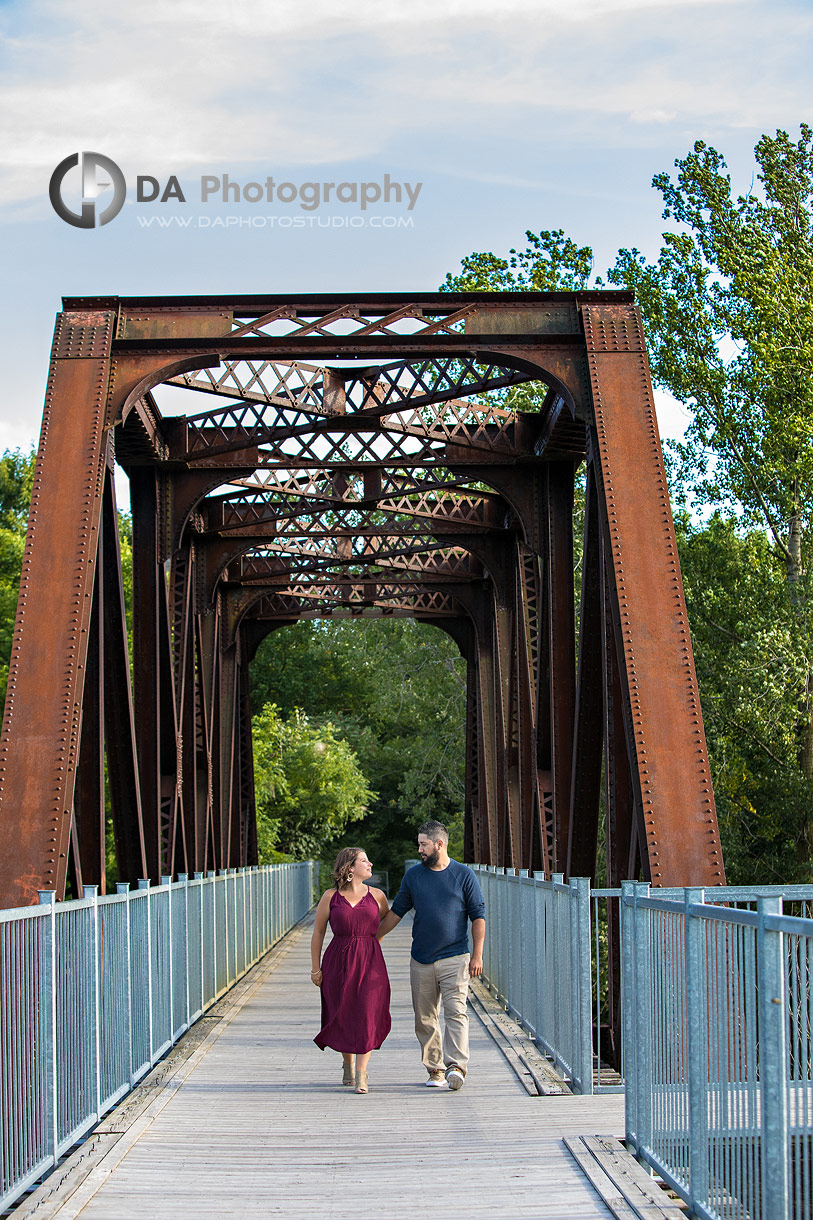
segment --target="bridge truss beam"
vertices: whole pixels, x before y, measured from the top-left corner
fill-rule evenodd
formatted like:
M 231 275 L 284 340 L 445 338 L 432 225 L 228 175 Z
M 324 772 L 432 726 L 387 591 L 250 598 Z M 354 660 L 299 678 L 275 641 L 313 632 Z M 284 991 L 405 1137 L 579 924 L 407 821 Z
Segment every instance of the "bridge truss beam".
M 266 634 L 303 618 L 408 616 L 437 625 L 454 639 L 467 663 L 466 853 L 482 863 L 594 876 L 600 805 L 605 801 L 608 882 L 639 875 L 657 885 L 722 883 L 724 876 L 690 639 L 640 320 L 629 293 L 435 294 L 426 296 L 67 299 L 56 324 L 0 747 L 0 902 L 14 906 L 36 901 L 36 891 L 104 883 L 107 818 L 111 819 L 120 876 L 126 880 L 254 863 L 256 852 L 248 665 Z M 132 650 L 129 654 L 113 475 L 116 462 L 129 475 L 133 529 Z M 584 532 L 574 528 L 574 488 L 584 485 Z M 176 404 L 197 393 L 201 410 L 179 415 Z M 575 610 L 574 565 L 579 554 L 580 610 Z

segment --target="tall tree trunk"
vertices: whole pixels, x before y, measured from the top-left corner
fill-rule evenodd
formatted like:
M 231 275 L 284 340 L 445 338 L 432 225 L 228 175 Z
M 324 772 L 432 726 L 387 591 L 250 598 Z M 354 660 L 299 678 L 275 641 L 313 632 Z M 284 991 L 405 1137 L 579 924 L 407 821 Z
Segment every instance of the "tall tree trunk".
M 802 584 L 803 569 L 802 548 L 802 527 L 801 508 L 796 504 L 788 522 L 788 556 L 786 568 L 791 603 L 799 620 L 804 619 L 806 610 L 804 590 Z M 799 770 L 804 779 L 813 787 L 813 668 L 809 668 L 806 678 L 804 695 L 800 705 L 797 726 L 797 738 L 798 742 L 797 759 Z M 799 834 L 797 852 L 798 861 L 809 870 L 813 864 L 813 807 L 808 806 Z
M 805 700 L 800 710 L 798 762 L 799 770 L 813 790 L 813 668 L 807 673 Z M 813 872 L 813 810 L 808 802 L 805 807 L 805 814 L 799 835 L 797 857 L 808 873 Z

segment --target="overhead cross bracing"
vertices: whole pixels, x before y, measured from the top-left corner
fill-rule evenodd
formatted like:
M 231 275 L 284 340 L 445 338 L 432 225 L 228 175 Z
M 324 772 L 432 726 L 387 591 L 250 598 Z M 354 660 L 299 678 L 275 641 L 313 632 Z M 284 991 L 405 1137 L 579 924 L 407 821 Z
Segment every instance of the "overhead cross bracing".
M 577 875 L 595 872 L 600 805 L 604 800 L 609 881 L 639 875 L 657 884 L 722 882 L 723 869 L 676 546 L 640 322 L 630 293 L 428 295 L 66 299 L 56 326 L 0 750 L 0 895 L 8 906 L 36 900 L 36 890 L 103 882 L 106 802 L 110 805 L 120 876 L 126 880 L 252 864 L 256 853 L 249 691 L 249 662 L 266 634 L 300 619 L 409 615 L 450 633 L 467 662 L 466 854 L 473 861 Z M 116 462 L 129 475 L 133 524 L 132 689 L 113 477 Z M 574 486 L 584 481 L 583 526 L 574 527 Z M 573 564 L 580 558 L 580 605 L 576 605 Z

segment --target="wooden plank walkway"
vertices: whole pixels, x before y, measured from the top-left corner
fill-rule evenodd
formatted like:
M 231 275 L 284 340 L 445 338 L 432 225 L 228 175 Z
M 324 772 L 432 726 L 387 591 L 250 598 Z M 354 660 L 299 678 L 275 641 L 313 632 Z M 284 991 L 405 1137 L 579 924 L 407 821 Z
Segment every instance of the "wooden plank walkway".
M 309 925 L 293 930 L 282 949 L 255 969 L 236 1002 L 221 1002 L 222 1018 L 129 1127 L 110 1116 L 102 1126 L 115 1142 L 58 1209 L 42 1208 L 57 1220 L 202 1220 L 244 1217 L 416 1220 L 489 1217 L 584 1220 L 612 1215 L 563 1144 L 564 1136 L 623 1134 L 623 1098 L 616 1095 L 594 1097 L 530 1097 L 473 1013 L 470 1074 L 461 1092 L 426 1088 L 414 1033 L 408 983 L 409 928 L 401 926 L 383 942 L 393 989 L 393 1030 L 382 1051 L 372 1055 L 368 1096 L 341 1087 L 341 1056 L 318 1050 L 311 1040 L 319 1026 L 319 994 L 309 981 Z

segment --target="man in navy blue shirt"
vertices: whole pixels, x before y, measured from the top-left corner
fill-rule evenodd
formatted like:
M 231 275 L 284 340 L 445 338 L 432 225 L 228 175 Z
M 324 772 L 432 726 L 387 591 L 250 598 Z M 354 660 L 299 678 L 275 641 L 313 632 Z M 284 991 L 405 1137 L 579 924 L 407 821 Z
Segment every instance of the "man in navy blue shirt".
M 451 1089 L 460 1090 L 466 1077 L 469 1055 L 467 999 L 468 981 L 482 973 L 482 954 L 485 935 L 485 908 L 478 880 L 472 870 L 448 856 L 448 829 L 437 821 L 427 821 L 418 830 L 418 848 L 422 866 L 409 868 L 390 910 L 380 924 L 379 939 L 388 933 L 411 908 L 414 912 L 410 974 L 416 1033 L 422 1048 L 422 1059 L 428 1073 L 427 1086 L 442 1086 L 446 1081 Z M 444 1031 L 441 1039 L 439 1011 L 443 1003 Z M 472 950 L 469 954 L 468 921 L 471 920 Z

